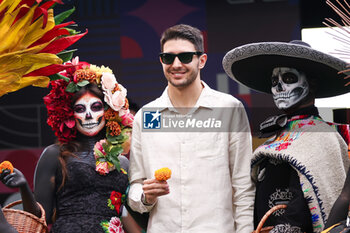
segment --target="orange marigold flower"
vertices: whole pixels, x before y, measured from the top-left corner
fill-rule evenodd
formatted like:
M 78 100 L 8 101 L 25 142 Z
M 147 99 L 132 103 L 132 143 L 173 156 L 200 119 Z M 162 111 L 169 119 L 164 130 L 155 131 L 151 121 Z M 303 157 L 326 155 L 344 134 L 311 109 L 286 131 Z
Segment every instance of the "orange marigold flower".
M 108 121 L 106 125 L 110 132 L 109 132 L 111 136 L 118 136 L 121 132 L 121 128 L 119 124 L 117 123 L 119 122 L 113 121 Z
M 107 112 L 106 110 L 104 114 L 106 120 L 108 121 L 109 120 L 117 119 L 118 115 L 119 117 L 118 112 L 114 111 L 112 108 L 108 108 Z
M 155 178 L 159 181 L 163 181 L 168 180 L 171 176 L 171 170 L 169 168 L 165 167 L 166 168 L 162 168 L 155 171 Z
M 80 69 L 76 71 L 74 75 L 76 76 L 76 81 L 79 82 L 85 80 L 89 81 L 90 83 L 95 82 L 96 82 L 97 76 L 96 72 L 92 70 L 88 69 Z
M 0 174 L 5 170 L 10 170 L 11 172 L 12 174 L 13 172 L 13 168 L 14 170 L 12 163 L 8 161 L 3 161 L 0 165 Z

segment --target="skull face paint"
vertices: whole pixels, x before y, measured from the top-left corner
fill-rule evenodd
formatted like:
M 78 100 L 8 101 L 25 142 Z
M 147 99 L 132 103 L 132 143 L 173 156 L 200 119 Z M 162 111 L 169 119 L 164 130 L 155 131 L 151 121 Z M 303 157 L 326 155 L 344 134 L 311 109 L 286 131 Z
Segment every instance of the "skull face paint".
M 98 98 L 94 95 L 88 92 L 81 96 L 75 103 L 73 107 L 74 111 L 74 118 L 75 116 L 77 130 L 84 135 L 89 136 L 94 136 L 98 134 L 105 125 L 104 110 L 103 102 Z
M 309 86 L 305 76 L 305 74 L 299 72 L 293 68 L 282 67 L 278 67 L 273 69 L 271 80 L 272 82 L 272 86 L 271 90 L 273 95 L 274 102 L 279 109 L 287 109 L 297 104 L 308 95 L 309 91 Z

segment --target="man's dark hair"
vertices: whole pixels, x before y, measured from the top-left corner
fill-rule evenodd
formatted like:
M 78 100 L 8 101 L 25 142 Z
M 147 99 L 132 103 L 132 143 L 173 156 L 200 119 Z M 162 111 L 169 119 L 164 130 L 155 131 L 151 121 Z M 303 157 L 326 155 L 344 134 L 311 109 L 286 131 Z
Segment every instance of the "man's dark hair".
M 163 48 L 165 43 L 169 40 L 176 39 L 181 39 L 190 41 L 195 47 L 196 50 L 200 52 L 204 52 L 203 37 L 201 31 L 198 29 L 189 25 L 184 24 L 180 24 L 171 27 L 164 31 L 161 37 L 160 43 L 161 45 L 161 50 L 163 53 Z

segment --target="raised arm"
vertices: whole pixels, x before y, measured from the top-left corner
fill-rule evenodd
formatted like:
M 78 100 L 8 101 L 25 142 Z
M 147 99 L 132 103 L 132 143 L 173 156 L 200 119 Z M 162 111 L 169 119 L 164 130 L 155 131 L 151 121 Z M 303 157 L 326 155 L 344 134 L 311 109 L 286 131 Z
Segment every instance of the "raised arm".
M 59 169 L 59 147 L 56 145 L 51 145 L 44 150 L 39 160 L 35 170 L 34 179 L 34 192 L 36 200 L 42 205 L 45 210 L 46 214 L 46 220 L 48 224 L 52 223 L 52 219 L 54 211 L 55 205 L 55 192 L 56 194 L 55 186 L 56 188 L 55 181 L 55 177 L 57 169 Z
M 22 200 L 23 204 L 23 210 L 33 214 L 39 217 L 41 216 L 41 212 L 39 207 L 30 188 L 26 179 L 22 172 L 15 168 L 14 169 L 13 173 L 11 173 L 7 170 L 0 174 L 0 178 L 3 183 L 8 187 L 13 188 L 19 188 L 20 190 Z

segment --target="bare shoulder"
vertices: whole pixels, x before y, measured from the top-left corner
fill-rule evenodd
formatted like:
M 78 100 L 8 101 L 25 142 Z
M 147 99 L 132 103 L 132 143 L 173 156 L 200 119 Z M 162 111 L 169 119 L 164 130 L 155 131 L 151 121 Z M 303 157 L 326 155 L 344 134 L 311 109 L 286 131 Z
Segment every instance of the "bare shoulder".
M 39 159 L 38 164 L 37 166 L 52 167 L 57 167 L 57 165 L 59 161 L 60 149 L 59 145 L 55 144 L 52 144 L 44 149 Z

